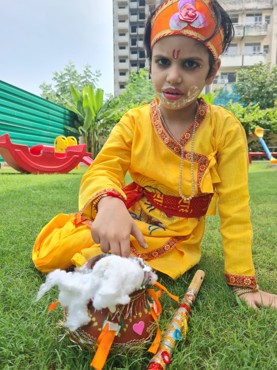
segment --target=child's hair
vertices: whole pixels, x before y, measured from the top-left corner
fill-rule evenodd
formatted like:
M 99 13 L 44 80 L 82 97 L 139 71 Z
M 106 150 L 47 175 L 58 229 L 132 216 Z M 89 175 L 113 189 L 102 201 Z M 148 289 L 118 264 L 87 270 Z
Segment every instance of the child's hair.
M 225 10 L 220 5 L 217 0 L 210 0 L 210 2 L 214 12 L 216 20 L 216 26 L 213 33 L 208 38 L 203 41 L 204 44 L 213 38 L 220 28 L 222 28 L 223 34 L 222 49 L 222 53 L 227 49 L 234 36 L 234 28 L 231 20 L 229 16 Z M 150 15 L 147 20 L 145 29 L 144 38 L 144 44 L 146 51 L 147 56 L 151 65 L 152 54 L 151 43 L 151 31 L 152 27 L 151 25 L 152 19 L 156 11 L 156 8 Z M 213 56 L 209 49 L 208 50 L 209 54 L 209 58 L 210 70 L 211 71 L 215 61 Z

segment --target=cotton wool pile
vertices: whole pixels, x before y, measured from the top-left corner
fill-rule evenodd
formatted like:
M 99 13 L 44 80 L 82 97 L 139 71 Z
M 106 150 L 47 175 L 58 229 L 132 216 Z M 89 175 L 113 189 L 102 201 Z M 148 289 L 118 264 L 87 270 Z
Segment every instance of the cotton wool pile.
M 37 302 L 48 291 L 53 287 L 57 286 L 59 290 L 59 301 L 62 307 L 66 308 L 67 312 L 67 319 L 64 324 L 68 328 L 73 331 L 90 322 L 90 318 L 88 314 L 87 306 L 91 299 L 95 309 L 99 310 L 107 308 L 112 312 L 115 312 L 117 303 L 123 305 L 130 303 L 130 294 L 147 284 L 154 284 L 157 280 L 157 276 L 150 267 L 143 262 L 142 259 L 131 257 L 127 258 L 114 255 L 107 255 L 96 262 L 92 269 L 88 269 L 86 264 L 72 272 L 68 272 L 58 269 L 48 274 L 45 283 L 42 284 L 37 295 Z

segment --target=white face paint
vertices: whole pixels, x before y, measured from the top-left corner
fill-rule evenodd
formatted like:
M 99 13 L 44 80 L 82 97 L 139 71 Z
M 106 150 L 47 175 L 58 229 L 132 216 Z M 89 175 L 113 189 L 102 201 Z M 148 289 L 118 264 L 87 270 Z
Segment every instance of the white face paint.
M 163 92 L 158 93 L 157 96 L 160 101 L 160 104 L 166 108 L 166 109 L 173 110 L 179 110 L 185 108 L 190 105 L 193 101 L 195 101 L 200 94 L 201 93 L 201 89 L 196 86 L 191 86 L 187 93 L 187 94 L 184 95 L 177 99 L 172 99 L 168 98 L 166 94 Z
M 169 110 L 181 110 L 186 109 L 195 102 L 206 84 L 210 84 L 221 63 L 216 64 L 213 69 L 213 73 L 209 75 L 210 68 L 209 55 L 207 48 L 196 40 L 183 36 L 177 35 L 162 38 L 155 44 L 152 50 L 151 75 L 153 86 L 160 101 L 161 106 Z

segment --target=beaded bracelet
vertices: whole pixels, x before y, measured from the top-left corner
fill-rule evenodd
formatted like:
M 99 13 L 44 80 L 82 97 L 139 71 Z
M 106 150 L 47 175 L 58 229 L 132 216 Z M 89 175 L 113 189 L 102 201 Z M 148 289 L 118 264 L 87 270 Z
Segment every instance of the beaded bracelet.
M 124 198 L 123 198 L 121 194 L 116 192 L 117 191 L 112 190 L 108 190 L 102 193 L 97 196 L 92 200 L 91 205 L 96 213 L 98 212 L 98 204 L 102 198 L 107 197 L 114 197 L 118 198 L 124 202 L 125 204 L 126 202 Z

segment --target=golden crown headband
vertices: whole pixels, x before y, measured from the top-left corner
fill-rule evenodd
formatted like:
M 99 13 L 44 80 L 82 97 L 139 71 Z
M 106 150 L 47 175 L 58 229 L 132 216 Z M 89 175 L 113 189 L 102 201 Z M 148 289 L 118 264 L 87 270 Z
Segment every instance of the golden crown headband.
M 210 0 L 167 0 L 157 8 L 152 18 L 151 29 L 151 49 L 157 41 L 166 36 L 181 35 L 197 40 L 206 46 L 212 54 L 215 60 L 217 59 L 222 52 L 223 32 L 221 27 L 213 34 L 216 28 L 216 19 Z M 208 42 L 204 41 L 213 35 L 213 36 Z

